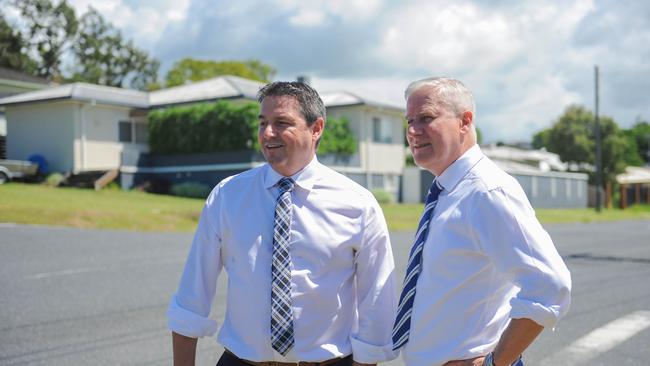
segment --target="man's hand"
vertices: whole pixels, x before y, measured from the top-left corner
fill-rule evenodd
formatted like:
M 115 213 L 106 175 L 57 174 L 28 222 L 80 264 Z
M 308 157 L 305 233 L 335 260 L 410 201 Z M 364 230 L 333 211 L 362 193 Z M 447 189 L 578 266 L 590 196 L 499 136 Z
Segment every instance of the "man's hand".
M 480 356 L 475 358 L 463 360 L 456 360 L 450 361 L 444 364 L 443 366 L 482 366 L 485 358 L 484 356 Z

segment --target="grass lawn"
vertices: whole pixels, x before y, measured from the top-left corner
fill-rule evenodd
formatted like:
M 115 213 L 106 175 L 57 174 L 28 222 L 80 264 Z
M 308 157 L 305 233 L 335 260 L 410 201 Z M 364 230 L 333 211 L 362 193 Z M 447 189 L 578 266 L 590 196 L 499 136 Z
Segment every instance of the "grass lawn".
M 194 231 L 204 200 L 150 194 L 134 191 L 104 190 L 99 192 L 88 189 L 66 188 L 53 188 L 35 184 L 7 183 L 0 186 L 0 222 L 23 223 L 68 226 L 82 228 L 120 229 L 131 230 L 169 232 L 178 231 Z
M 603 221 L 632 220 L 650 220 L 650 205 L 635 205 L 625 210 L 615 209 L 605 209 L 600 213 L 595 212 L 595 209 L 590 208 L 578 209 L 536 209 L 536 215 L 543 224 L 558 223 L 592 222 Z M 387 221 L 391 230 L 415 230 L 422 210 L 422 205 L 392 204 L 382 206 Z
M 195 229 L 203 203 L 203 199 L 192 199 L 150 194 L 133 191 L 105 190 L 97 192 L 92 190 L 71 188 L 53 188 L 33 184 L 9 183 L 0 186 L 0 222 L 68 226 L 82 228 L 95 228 L 166 232 L 191 231 Z M 605 221 L 635 219 L 650 220 L 650 205 L 642 205 L 623 210 L 614 209 L 604 210 L 599 214 L 592 209 L 538 209 L 537 215 L 543 223 L 560 223 Z M 422 204 L 388 204 L 382 205 L 390 230 L 415 230 L 422 210 Z

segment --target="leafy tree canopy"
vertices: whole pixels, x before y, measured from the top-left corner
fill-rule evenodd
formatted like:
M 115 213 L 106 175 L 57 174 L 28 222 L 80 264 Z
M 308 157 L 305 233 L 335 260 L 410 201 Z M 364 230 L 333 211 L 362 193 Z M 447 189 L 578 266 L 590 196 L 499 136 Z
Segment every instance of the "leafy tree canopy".
M 144 89 L 156 81 L 159 63 L 144 51 L 136 48 L 130 40 L 125 40 L 117 29 L 107 21 L 92 7 L 79 19 L 66 0 L 55 2 L 51 0 L 12 0 L 6 2 L 19 12 L 25 29 L 23 33 L 15 29 L 2 18 L 0 22 L 0 48 L 3 52 L 0 56 L 0 65 L 59 82 L 72 81 L 82 81 L 112 86 L 124 87 L 127 82 L 133 88 Z M 63 75 L 61 64 L 65 54 L 72 56 L 72 70 Z
M 21 32 L 13 28 L 0 13 L 0 66 L 16 70 L 22 70 L 26 73 L 32 75 L 36 75 L 37 63 L 27 55 L 28 46 Z
M 50 79 L 59 80 L 61 76 L 61 55 L 70 47 L 78 28 L 78 22 L 73 8 L 64 0 L 60 0 L 57 5 L 48 0 L 15 0 L 11 3 L 21 14 L 27 28 L 26 39 L 33 51 L 38 55 L 36 75 Z
M 166 76 L 166 86 L 170 87 L 184 84 L 188 82 L 193 82 L 207 79 L 223 75 L 233 75 L 263 82 L 268 82 L 272 79 L 276 72 L 274 68 L 257 60 L 239 61 L 222 61 L 200 60 L 189 58 L 185 58 L 175 63 Z
M 557 153 L 563 161 L 572 162 L 584 162 L 595 165 L 595 147 L 594 114 L 583 106 L 573 105 L 568 107 L 551 128 L 538 132 L 533 138 L 533 146 L 537 148 L 545 147 L 549 151 Z M 605 181 L 614 181 L 615 175 L 622 172 L 625 166 L 635 162 L 637 158 L 635 147 L 631 145 L 624 133 L 611 117 L 604 116 L 599 119 L 602 143 L 602 162 Z
M 132 42 L 124 39 L 120 31 L 102 17 L 94 8 L 90 7 L 88 11 L 81 17 L 79 31 L 74 43 L 73 51 L 79 63 L 71 80 L 76 81 L 81 81 L 117 87 L 123 87 L 128 79 L 132 88 L 139 89 L 146 89 L 148 85 L 156 81 L 159 62 L 149 57 L 147 53 L 135 47 Z
M 650 163 L 650 124 L 646 121 L 640 120 L 642 119 L 637 119 L 636 123 L 632 128 L 625 130 L 625 134 L 628 139 L 630 143 L 636 147 L 636 151 L 639 158 L 637 165 L 641 165 Z

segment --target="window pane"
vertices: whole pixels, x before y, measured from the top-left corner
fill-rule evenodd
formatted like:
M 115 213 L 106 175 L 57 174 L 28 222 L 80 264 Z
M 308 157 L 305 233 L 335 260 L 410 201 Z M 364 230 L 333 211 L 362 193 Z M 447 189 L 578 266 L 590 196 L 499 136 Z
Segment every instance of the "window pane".
M 380 174 L 373 174 L 372 177 L 372 185 L 373 189 L 383 189 L 384 187 L 384 176 Z
M 373 129 L 373 141 L 376 142 L 382 142 L 381 121 L 379 118 L 374 117 L 372 120 L 373 124 L 372 123 Z
M 387 120 L 382 120 L 382 142 L 387 143 L 392 143 L 392 128 L 391 121 Z
M 147 124 L 143 123 L 135 123 L 135 142 L 141 144 L 146 144 L 148 141 L 148 128 Z
M 120 121 L 119 124 L 119 141 L 128 143 L 132 142 L 132 137 L 131 122 L 127 121 Z

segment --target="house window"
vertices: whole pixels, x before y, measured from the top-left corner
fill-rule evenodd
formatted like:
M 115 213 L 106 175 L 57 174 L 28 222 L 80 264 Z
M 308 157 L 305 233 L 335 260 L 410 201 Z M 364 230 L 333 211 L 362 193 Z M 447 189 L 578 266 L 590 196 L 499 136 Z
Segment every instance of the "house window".
M 392 143 L 392 128 L 390 121 L 381 119 L 377 117 L 372 117 L 373 138 L 373 142 L 382 143 Z
M 132 122 L 128 121 L 120 121 L 119 124 L 119 142 L 124 142 L 129 143 L 133 141 L 132 124 Z
M 137 123 L 130 121 L 119 121 L 119 142 L 127 143 L 131 143 L 144 144 L 148 143 L 148 126 L 144 123 Z
M 372 188 L 375 189 L 384 189 L 384 176 L 380 174 L 372 174 L 371 178 L 372 180 Z
M 148 142 L 148 126 L 144 123 L 136 123 L 134 124 L 135 128 L 135 142 L 139 144 L 147 144 Z

